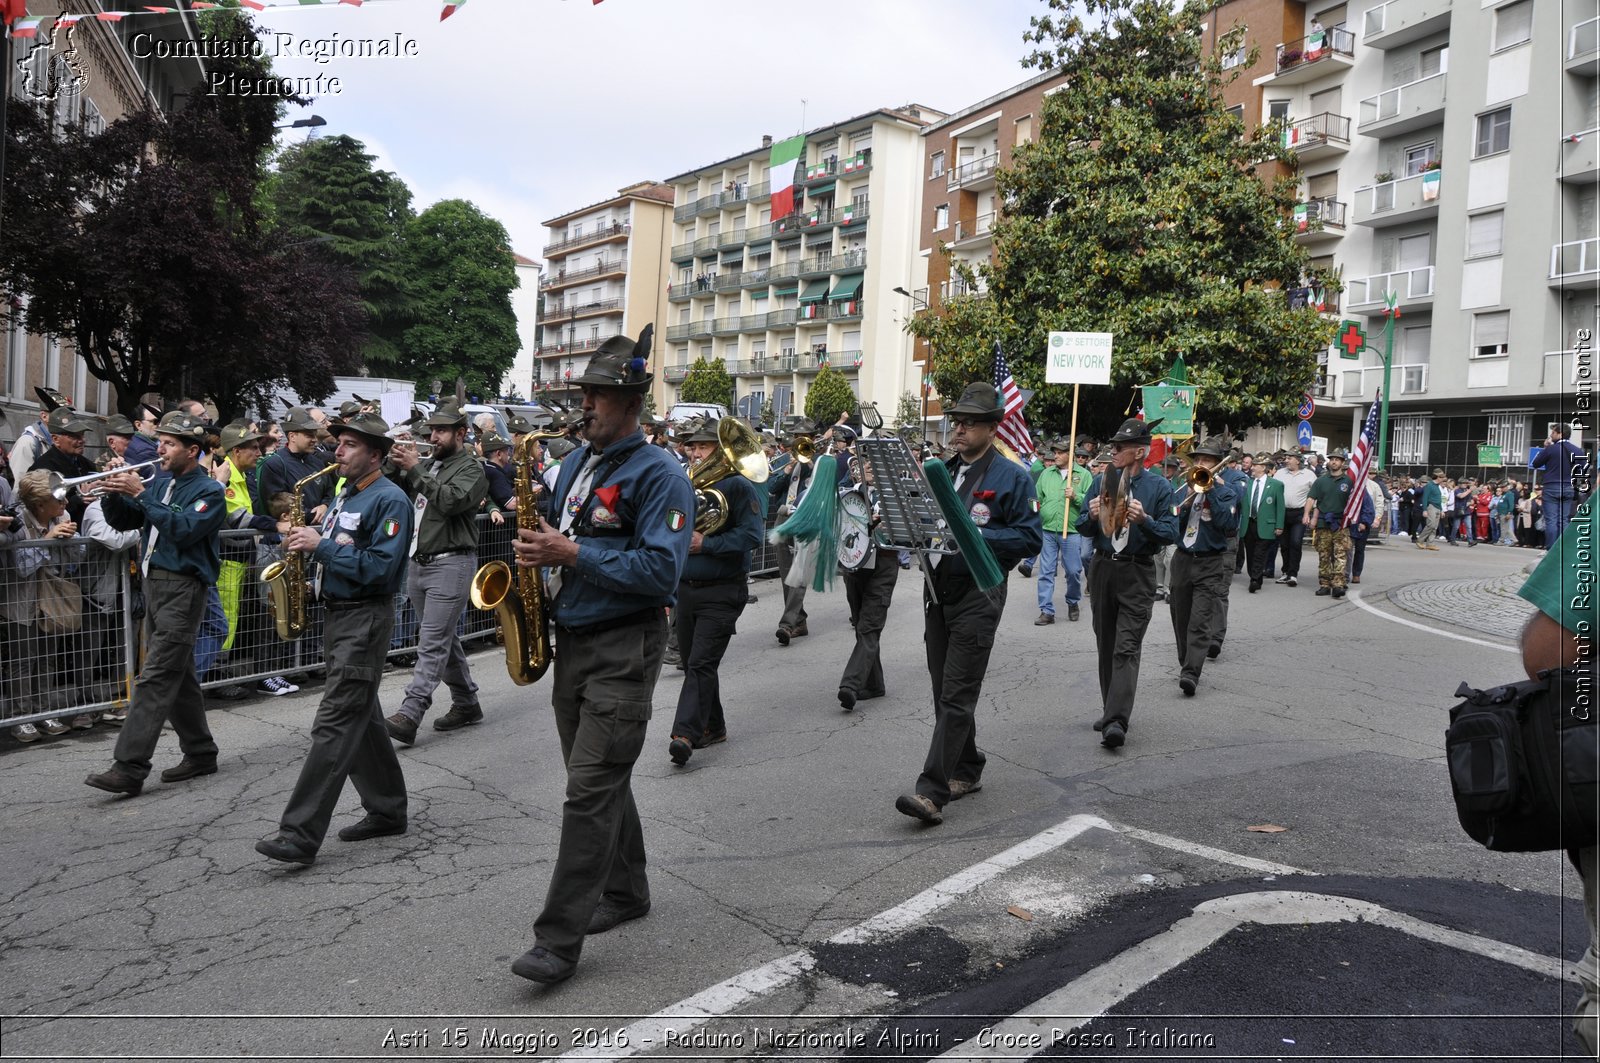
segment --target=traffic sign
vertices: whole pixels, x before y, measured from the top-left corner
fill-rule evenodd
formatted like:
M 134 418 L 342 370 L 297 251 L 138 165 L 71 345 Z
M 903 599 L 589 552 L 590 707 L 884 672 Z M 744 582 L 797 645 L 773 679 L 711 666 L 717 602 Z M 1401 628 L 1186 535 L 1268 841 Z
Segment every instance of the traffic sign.
M 1299 445 L 1303 447 L 1310 447 L 1314 438 L 1312 426 L 1308 420 L 1301 420 L 1298 426 L 1297 433 L 1297 440 Z
M 1313 415 L 1315 408 L 1314 398 L 1310 392 L 1305 392 L 1303 395 L 1303 401 L 1297 410 L 1297 417 L 1303 420 L 1309 419 Z

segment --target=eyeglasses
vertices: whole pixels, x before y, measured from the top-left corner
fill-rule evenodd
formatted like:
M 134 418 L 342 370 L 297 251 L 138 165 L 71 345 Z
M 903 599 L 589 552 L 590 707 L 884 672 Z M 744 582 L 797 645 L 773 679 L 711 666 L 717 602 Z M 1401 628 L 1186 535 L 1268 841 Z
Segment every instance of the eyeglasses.
M 956 428 L 968 428 L 980 422 L 970 418 L 952 418 L 951 425 Z

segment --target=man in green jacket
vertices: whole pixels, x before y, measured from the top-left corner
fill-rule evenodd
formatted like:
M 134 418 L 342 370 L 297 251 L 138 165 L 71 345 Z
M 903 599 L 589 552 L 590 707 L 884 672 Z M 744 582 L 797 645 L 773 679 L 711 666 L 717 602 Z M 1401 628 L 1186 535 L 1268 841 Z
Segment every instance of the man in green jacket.
M 1444 470 L 1435 468 L 1432 479 L 1425 484 L 1421 501 L 1424 512 L 1424 527 L 1417 545 L 1421 549 L 1437 551 L 1439 548 L 1434 541 L 1437 535 L 1443 507 L 1443 490 L 1440 483 L 1446 478 Z
M 385 720 L 392 738 L 410 746 L 442 677 L 451 693 L 451 711 L 434 723 L 434 730 L 449 731 L 481 721 L 483 714 L 457 629 L 478 563 L 479 527 L 476 517 L 489 489 L 486 474 L 472 449 L 466 444 L 467 416 L 452 402 L 445 402 L 423 424 L 430 430 L 431 456 L 424 462 L 413 447 L 395 446 L 390 454 L 394 479 L 412 500 L 416 511 L 416 530 L 405 587 L 419 619 L 417 661 L 400 709 Z
M 1284 484 L 1272 476 L 1275 463 L 1271 455 L 1264 452 L 1256 455 L 1251 468 L 1251 482 L 1244 488 L 1240 501 L 1240 538 L 1246 550 L 1250 593 L 1255 593 L 1263 586 L 1270 548 L 1282 539 L 1285 519 Z
M 1053 465 L 1043 469 L 1036 479 L 1035 490 L 1044 533 L 1039 562 L 1037 591 L 1040 613 L 1035 626 L 1053 624 L 1055 619 L 1053 595 L 1058 560 L 1066 575 L 1066 598 L 1069 621 L 1079 621 L 1082 580 L 1082 537 L 1075 528 L 1081 505 L 1093 479 L 1085 466 L 1074 460 L 1071 441 L 1060 436 L 1051 443 Z M 1087 447 L 1079 447 L 1077 457 L 1086 461 L 1089 455 Z

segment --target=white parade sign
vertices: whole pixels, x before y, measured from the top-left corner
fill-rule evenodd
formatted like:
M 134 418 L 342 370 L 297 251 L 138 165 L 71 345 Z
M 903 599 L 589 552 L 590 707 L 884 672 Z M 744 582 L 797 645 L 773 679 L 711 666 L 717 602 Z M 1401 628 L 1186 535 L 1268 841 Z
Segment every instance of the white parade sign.
M 1106 385 L 1110 384 L 1113 334 L 1088 332 L 1050 332 L 1048 336 L 1046 372 L 1046 382 L 1053 384 L 1083 384 Z

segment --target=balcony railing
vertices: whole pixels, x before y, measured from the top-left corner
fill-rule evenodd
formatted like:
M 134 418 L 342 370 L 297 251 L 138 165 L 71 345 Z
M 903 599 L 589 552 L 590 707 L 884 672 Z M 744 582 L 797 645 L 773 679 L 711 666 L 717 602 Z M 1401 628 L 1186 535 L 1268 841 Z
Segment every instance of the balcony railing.
M 1357 222 L 1368 225 L 1387 225 L 1437 213 L 1439 192 L 1442 184 L 1442 170 L 1434 169 L 1357 190 Z
M 1591 129 L 1570 134 L 1564 138 L 1562 145 L 1562 155 L 1559 175 L 1561 180 L 1575 183 L 1590 184 L 1600 169 L 1600 129 Z
M 957 277 L 941 282 L 939 290 L 941 302 L 947 302 L 954 299 L 972 296 L 980 296 L 986 293 L 981 284 L 975 282 L 971 284 Z
M 608 262 L 602 262 L 593 266 L 577 270 L 564 269 L 542 279 L 540 283 L 540 289 L 548 289 L 561 286 L 588 278 L 616 272 L 625 272 L 626 266 L 622 259 Z
M 1394 120 L 1431 115 L 1434 110 L 1443 110 L 1446 72 L 1439 72 L 1361 100 L 1359 124 L 1361 131 L 1366 132 L 1367 127 Z
M 1317 63 L 1336 55 L 1353 58 L 1355 35 L 1345 28 L 1336 28 L 1323 30 L 1291 43 L 1278 45 L 1276 56 L 1276 72 L 1282 73 L 1292 68 Z
M 867 148 L 853 154 L 842 157 L 839 163 L 839 172 L 843 175 L 853 175 L 861 173 L 871 168 L 872 164 L 873 153 L 871 148 Z
M 1433 297 L 1434 265 L 1408 270 L 1402 270 L 1351 280 L 1346 284 L 1347 308 L 1351 310 L 1358 306 L 1383 306 L 1389 292 L 1395 293 L 1401 306 Z
M 1310 285 L 1284 289 L 1290 310 L 1313 308 L 1322 313 L 1336 314 L 1339 310 L 1339 293 L 1323 286 Z
M 1552 247 L 1550 273 L 1550 280 L 1555 281 L 1594 273 L 1600 270 L 1600 237 L 1556 244 Z
M 832 224 L 836 213 L 835 208 L 825 208 L 792 214 L 773 222 L 775 237 L 780 238 L 796 235 L 815 228 Z
M 851 203 L 838 208 L 836 212 L 838 223 L 842 226 L 846 226 L 865 222 L 870 214 L 870 205 L 867 198 L 863 197 Z
M 1362 22 L 1362 38 L 1365 45 L 1380 49 L 1392 49 L 1442 31 L 1450 26 L 1452 0 L 1388 0 L 1366 9 Z
M 1364 398 L 1375 394 L 1382 380 L 1383 366 L 1378 365 L 1351 368 L 1340 371 L 1343 378 L 1340 399 Z M 1427 392 L 1428 363 L 1402 363 L 1391 365 L 1391 384 L 1397 395 L 1420 394 Z
M 666 381 L 670 383 L 680 383 L 686 379 L 690 369 L 690 365 L 686 364 L 679 364 L 677 365 L 669 365 L 665 367 L 664 373 Z
M 998 153 L 991 153 L 953 168 L 947 171 L 947 191 L 983 181 L 993 174 L 998 167 L 999 157 Z
M 1345 203 L 1329 197 L 1300 203 L 1295 206 L 1293 215 L 1296 234 L 1310 234 L 1327 231 L 1337 234 L 1345 230 L 1347 223 L 1347 211 Z
M 1305 154 L 1325 146 L 1349 147 L 1350 119 L 1343 115 L 1326 112 L 1298 121 L 1282 130 L 1283 147 Z
M 956 227 L 956 240 L 959 241 L 981 237 L 990 233 L 997 216 L 996 212 L 991 211 L 978 215 L 970 221 L 958 220 Z
M 858 319 L 864 315 L 863 301 L 858 298 L 849 300 L 837 300 L 829 302 L 827 316 L 829 320 L 843 320 Z
M 632 227 L 622 222 L 613 222 L 611 225 L 599 228 L 588 233 L 569 236 L 565 239 L 544 246 L 543 254 L 546 259 L 574 248 L 620 236 L 628 236 Z
M 768 270 L 769 280 L 773 282 L 786 279 L 797 278 L 800 274 L 803 263 L 799 259 L 772 265 Z
M 715 320 L 707 317 L 698 320 L 670 325 L 667 330 L 667 341 L 676 341 L 686 339 L 710 336 Z
M 536 348 L 536 354 L 541 357 L 581 353 L 596 349 L 606 341 L 600 338 L 586 338 L 568 343 L 546 343 Z M 547 328 L 554 327 L 547 324 Z
M 554 319 L 560 318 L 583 317 L 594 314 L 605 313 L 621 309 L 624 304 L 621 298 L 612 299 L 579 304 L 575 303 L 566 303 L 546 304 L 544 321 L 548 324 L 555 324 Z
M 1574 25 L 1570 31 L 1566 58 L 1570 61 L 1600 51 L 1600 17 L 1594 17 Z
M 829 158 L 807 166 L 802 179 L 802 184 L 808 184 L 836 176 L 838 172 L 838 159 L 836 155 Z

